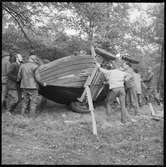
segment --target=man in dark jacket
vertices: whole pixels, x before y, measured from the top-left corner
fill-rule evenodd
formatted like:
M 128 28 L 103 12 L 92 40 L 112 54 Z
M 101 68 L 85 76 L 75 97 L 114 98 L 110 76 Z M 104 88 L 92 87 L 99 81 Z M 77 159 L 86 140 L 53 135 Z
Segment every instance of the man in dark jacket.
M 1 67 L 2 71 L 1 75 L 2 79 L 1 77 L 2 81 L 2 88 L 1 99 L 2 109 L 3 107 L 7 108 L 6 107 L 5 103 L 6 105 L 7 90 L 7 75 L 10 64 L 9 58 L 10 60 L 10 54 L 8 52 L 2 51 L 2 69 Z
M 132 68 L 131 69 L 131 64 L 129 63 L 124 62 L 123 65 L 123 67 L 124 71 L 130 74 L 131 74 L 132 77 L 128 80 L 125 82 L 126 94 L 126 104 L 129 108 L 129 105 L 134 108 L 135 115 L 139 114 L 139 108 L 138 101 L 137 97 L 136 88 L 134 77 L 134 72 Z
M 149 67 L 148 66 L 147 71 L 145 78 L 144 77 L 143 81 L 146 87 L 146 93 L 145 91 L 146 96 L 145 94 L 146 102 L 146 103 L 149 102 L 150 98 L 151 97 L 152 97 L 154 89 L 153 82 L 154 76 L 154 72 L 153 74 L 152 69 L 153 68 Z
M 17 77 L 20 65 L 20 64 L 22 61 L 22 56 L 19 54 L 18 54 L 13 58 L 16 59 L 11 61 L 13 61 L 10 66 L 9 69 L 8 73 L 7 74 L 8 78 L 7 85 L 8 90 L 7 101 L 7 112 L 12 112 L 16 107 L 18 103 L 18 90 L 19 86 L 17 81 Z
M 37 69 L 38 65 L 36 64 L 37 56 L 35 55 L 31 55 L 29 58 L 28 62 L 22 65 L 21 66 L 19 70 L 17 80 L 20 81 L 21 81 L 20 87 L 22 90 L 22 96 L 23 98 L 21 108 L 21 113 L 24 115 L 27 108 L 29 107 L 30 111 L 29 110 L 30 116 L 35 116 L 36 112 L 37 103 L 38 93 L 38 85 L 35 79 L 35 70 Z

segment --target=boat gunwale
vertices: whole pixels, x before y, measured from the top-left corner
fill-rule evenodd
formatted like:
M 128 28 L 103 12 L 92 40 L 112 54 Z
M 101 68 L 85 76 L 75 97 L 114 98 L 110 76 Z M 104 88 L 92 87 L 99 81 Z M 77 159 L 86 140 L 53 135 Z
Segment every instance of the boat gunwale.
M 51 79 L 49 78 L 53 78 L 52 79 L 58 78 L 65 75 L 73 74 L 73 72 L 76 76 L 77 73 L 79 76 L 80 72 L 76 72 L 79 70 L 76 68 L 71 70 L 70 71 L 66 69 L 65 72 L 64 70 L 62 74 L 62 71 L 59 71 L 59 73 L 57 73 L 54 77 L 48 76 L 40 80 L 44 82 L 45 82 Z M 81 69 L 84 70 L 86 69 L 88 72 L 89 74 L 91 71 L 92 70 L 96 67 L 95 66 L 93 67 L 89 67 Z M 75 71 L 75 74 L 74 72 L 71 71 Z
M 60 63 L 69 62 L 67 61 L 72 60 L 73 62 L 72 58 L 74 58 L 74 60 L 87 59 L 94 60 L 94 62 L 95 62 L 94 58 L 92 56 L 88 55 L 81 55 L 75 56 L 71 55 L 73 56 L 68 56 L 58 59 L 52 61 L 46 64 L 43 64 L 39 67 L 43 66 L 43 69 L 45 66 L 45 68 L 49 65 L 50 66 L 54 65 L 53 66 L 57 64 L 55 63 Z M 68 58 L 69 60 L 67 60 Z
M 37 69 L 37 72 L 42 74 L 39 75 L 42 75 L 43 73 L 47 73 L 46 74 L 53 70 L 56 70 L 54 69 L 59 67 L 57 66 L 51 68 L 50 66 L 50 69 L 46 70 L 40 71 L 41 70 L 39 66 L 39 69 Z M 95 63 L 91 62 L 87 63 L 81 63 L 77 64 L 79 63 L 75 64 L 71 64 L 70 66 L 83 65 L 83 64 L 88 65 L 86 64 L 90 65 L 94 65 L 95 67 Z M 69 67 L 68 63 L 67 65 L 62 66 L 58 69 L 55 71 L 60 70 L 63 68 Z

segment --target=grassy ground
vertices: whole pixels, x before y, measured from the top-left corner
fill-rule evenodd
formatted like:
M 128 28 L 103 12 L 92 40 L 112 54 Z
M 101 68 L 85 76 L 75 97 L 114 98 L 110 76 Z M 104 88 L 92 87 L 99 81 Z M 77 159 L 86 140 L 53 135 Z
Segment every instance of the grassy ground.
M 143 165 L 163 165 L 163 119 L 157 121 L 150 118 L 150 112 L 147 107 L 141 108 L 141 114 L 146 116 L 134 117 L 138 121 L 122 126 L 120 123 L 120 113 L 118 107 L 112 115 L 112 117 L 109 122 L 105 122 L 105 114 L 103 106 L 98 106 L 96 109 L 95 115 L 97 122 L 98 137 L 96 138 L 92 133 L 92 126 L 90 114 L 83 115 L 81 114 L 71 112 L 63 106 L 56 106 L 45 109 L 44 112 L 40 113 L 38 117 L 34 119 L 22 116 L 18 114 L 14 115 L 9 115 L 5 113 L 2 113 L 2 164 L 77 164 L 104 164 Z

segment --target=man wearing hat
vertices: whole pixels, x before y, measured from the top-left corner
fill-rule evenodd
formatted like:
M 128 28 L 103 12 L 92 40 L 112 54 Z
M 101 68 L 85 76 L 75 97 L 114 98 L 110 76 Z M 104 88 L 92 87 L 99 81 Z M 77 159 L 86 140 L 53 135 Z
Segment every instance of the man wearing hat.
M 6 99 L 5 99 L 7 95 L 7 75 L 8 69 L 10 65 L 10 60 L 9 62 L 10 56 L 9 52 L 3 51 L 2 52 L 2 74 L 1 72 L 2 80 L 2 92 L 1 101 L 2 107 L 6 107 L 5 106 Z
M 129 74 L 120 70 L 119 67 L 119 65 L 115 62 L 113 63 L 112 64 L 112 69 L 110 70 L 105 69 L 100 67 L 100 65 L 99 63 L 95 64 L 99 67 L 100 71 L 104 73 L 108 81 L 109 86 L 109 90 L 108 94 L 106 98 L 106 110 L 107 116 L 110 116 L 112 113 L 112 108 L 110 104 L 110 102 L 112 103 L 115 98 L 118 97 L 119 97 L 121 109 L 121 123 L 126 123 L 127 121 L 131 121 L 131 122 L 135 121 L 135 120 L 131 118 L 125 106 L 125 97 L 124 82 L 125 80 L 129 80 L 132 76 Z
M 19 70 L 17 80 L 21 82 L 20 85 L 21 90 L 22 88 L 22 97 L 21 114 L 23 114 L 24 115 L 26 110 L 28 107 L 28 105 L 30 105 L 29 107 L 30 111 L 29 112 L 30 116 L 34 116 L 36 111 L 37 102 L 38 94 L 38 85 L 35 79 L 35 71 L 38 67 L 37 62 L 36 64 L 37 56 L 35 55 L 31 55 L 28 60 L 28 62 L 22 65 L 21 66 Z
M 16 54 L 13 58 L 15 58 L 12 61 L 7 74 L 8 78 L 7 85 L 8 90 L 7 101 L 7 112 L 11 112 L 15 109 L 18 104 L 19 96 L 19 85 L 17 81 L 17 77 L 19 69 L 20 66 L 23 60 L 22 56 L 20 54 Z

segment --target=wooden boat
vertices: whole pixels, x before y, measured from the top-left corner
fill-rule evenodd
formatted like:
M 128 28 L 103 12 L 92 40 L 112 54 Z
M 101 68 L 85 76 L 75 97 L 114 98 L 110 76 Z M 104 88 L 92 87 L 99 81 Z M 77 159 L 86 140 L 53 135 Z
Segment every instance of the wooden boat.
M 84 90 L 84 85 L 88 77 L 96 67 L 96 60 L 91 56 L 93 55 L 78 55 L 76 56 L 72 55 L 74 56 L 69 56 L 55 60 L 49 63 L 41 65 L 35 72 L 36 80 L 38 81 L 39 85 L 39 93 L 48 99 L 62 104 L 73 104 L 73 102 L 78 102 L 77 100 L 82 94 Z M 105 85 L 101 90 L 101 85 L 98 83 L 103 83 L 104 81 L 104 77 L 98 73 L 99 75 L 95 77 L 97 78 L 95 81 L 96 86 L 97 84 L 99 89 L 96 88 L 95 89 L 95 93 L 99 95 L 95 98 L 95 102 L 98 102 L 104 100 L 106 96 L 108 89 L 108 85 Z M 104 58 L 111 60 L 115 60 L 116 56 L 112 55 L 112 54 L 102 49 L 96 47 L 95 52 L 100 55 Z M 80 102 L 79 105 L 74 107 L 77 112 L 81 111 L 82 112 L 87 112 L 87 106 L 86 108 L 82 110 Z M 96 92 L 99 90 L 100 92 L 101 93 Z
M 81 96 L 82 93 L 84 89 L 84 84 L 87 78 L 92 72 L 92 71 L 96 66 L 96 64 L 94 58 L 90 55 L 79 55 L 75 56 L 69 56 L 50 62 L 51 63 L 41 65 L 35 72 L 36 78 L 39 84 L 39 93 L 49 99 L 54 101 L 58 103 L 67 104 L 71 102 L 71 101 L 75 101 L 77 97 Z

